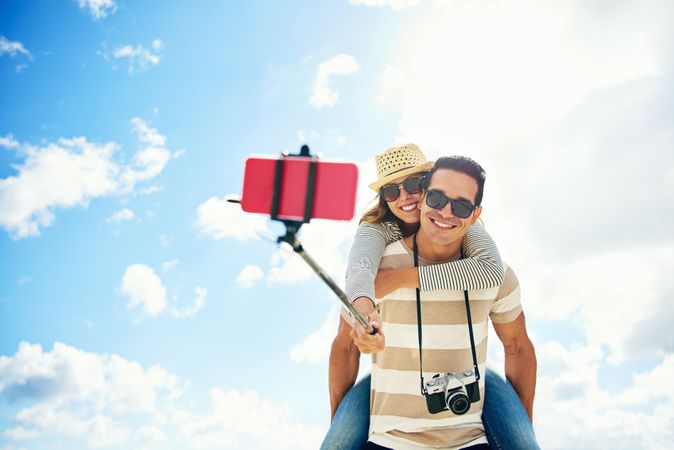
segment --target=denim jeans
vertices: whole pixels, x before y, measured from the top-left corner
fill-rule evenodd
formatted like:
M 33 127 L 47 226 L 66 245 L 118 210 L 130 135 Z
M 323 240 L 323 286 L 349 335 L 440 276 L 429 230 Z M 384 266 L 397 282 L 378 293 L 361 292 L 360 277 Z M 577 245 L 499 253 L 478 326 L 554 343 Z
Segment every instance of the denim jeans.
M 485 379 L 485 396 L 482 417 L 487 438 L 492 449 L 501 450 L 539 450 L 531 422 L 511 384 L 489 369 L 487 369 Z M 360 450 L 368 439 L 370 398 L 370 376 L 368 375 L 349 390 L 340 404 L 327 434 L 320 450 Z

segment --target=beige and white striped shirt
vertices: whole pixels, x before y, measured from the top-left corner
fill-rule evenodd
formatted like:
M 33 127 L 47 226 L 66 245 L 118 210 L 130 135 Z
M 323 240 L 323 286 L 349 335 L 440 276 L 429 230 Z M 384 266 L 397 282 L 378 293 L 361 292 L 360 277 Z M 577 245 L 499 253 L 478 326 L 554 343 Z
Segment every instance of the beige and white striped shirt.
M 419 354 L 415 289 L 399 289 L 377 301 L 381 309 L 382 327 L 386 341 L 385 351 L 373 354 L 369 440 L 382 446 L 397 449 L 432 448 L 455 449 L 487 442 L 481 417 L 484 395 L 484 380 L 489 318 L 496 323 L 507 323 L 516 319 L 521 312 L 519 285 L 514 272 L 505 266 L 505 277 L 502 285 L 489 289 L 469 291 L 469 295 L 477 356 L 480 373 L 480 401 L 471 405 L 467 414 L 456 416 L 450 410 L 431 415 L 427 409 L 425 398 L 420 391 Z M 421 302 L 423 333 L 423 360 L 424 380 L 430 380 L 436 373 L 459 372 L 473 368 L 463 291 L 436 290 L 421 293 Z M 387 245 L 380 267 L 385 268 L 413 267 L 413 252 L 402 240 Z M 426 265 L 430 262 L 419 258 L 419 265 Z

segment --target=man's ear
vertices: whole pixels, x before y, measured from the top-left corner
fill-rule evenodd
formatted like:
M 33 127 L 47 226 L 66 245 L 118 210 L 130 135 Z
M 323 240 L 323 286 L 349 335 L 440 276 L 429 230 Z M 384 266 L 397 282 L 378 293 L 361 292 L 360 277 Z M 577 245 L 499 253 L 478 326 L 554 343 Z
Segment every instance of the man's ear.
M 482 208 L 483 207 L 479 206 L 474 210 L 473 216 L 471 220 L 471 225 L 475 224 L 475 223 L 479 218 L 481 214 Z

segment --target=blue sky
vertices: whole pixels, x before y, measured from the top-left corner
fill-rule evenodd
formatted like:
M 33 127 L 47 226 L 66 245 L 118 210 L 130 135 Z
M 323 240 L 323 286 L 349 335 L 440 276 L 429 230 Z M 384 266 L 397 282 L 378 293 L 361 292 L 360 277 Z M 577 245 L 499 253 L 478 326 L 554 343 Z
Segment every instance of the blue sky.
M 361 169 L 358 209 L 371 198 L 365 186 L 373 176 L 373 155 L 396 143 L 417 142 L 430 158 L 456 153 L 474 156 L 488 171 L 483 217 L 504 258 L 516 269 L 523 288 L 523 304 L 540 363 L 534 425 L 544 448 L 644 448 L 665 446 L 674 438 L 672 308 L 674 169 L 672 6 L 666 1 L 545 4 L 537 2 L 370 0 L 311 2 L 201 2 L 197 8 L 180 2 L 126 2 L 120 0 L 4 1 L 0 7 L 0 449 L 102 448 L 316 448 L 328 426 L 327 355 L 337 321 L 337 301 L 295 256 L 271 242 L 282 228 L 224 202 L 227 196 L 240 194 L 245 157 L 296 150 L 305 142 L 326 159 L 356 162 Z M 314 221 L 302 231 L 305 247 L 341 282 L 355 222 Z M 502 349 L 492 335 L 489 364 L 501 371 Z

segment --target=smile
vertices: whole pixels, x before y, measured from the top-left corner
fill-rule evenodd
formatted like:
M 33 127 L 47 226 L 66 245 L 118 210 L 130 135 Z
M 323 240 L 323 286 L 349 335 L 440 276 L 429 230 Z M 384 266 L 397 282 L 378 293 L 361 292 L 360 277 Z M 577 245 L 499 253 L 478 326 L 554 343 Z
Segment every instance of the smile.
M 429 218 L 432 224 L 437 228 L 444 231 L 449 230 L 450 230 L 456 227 L 456 225 L 446 222 L 442 222 L 438 220 L 433 218 Z
M 417 204 L 415 203 L 407 205 L 404 206 L 401 206 L 400 209 L 405 212 L 409 212 L 417 210 Z

